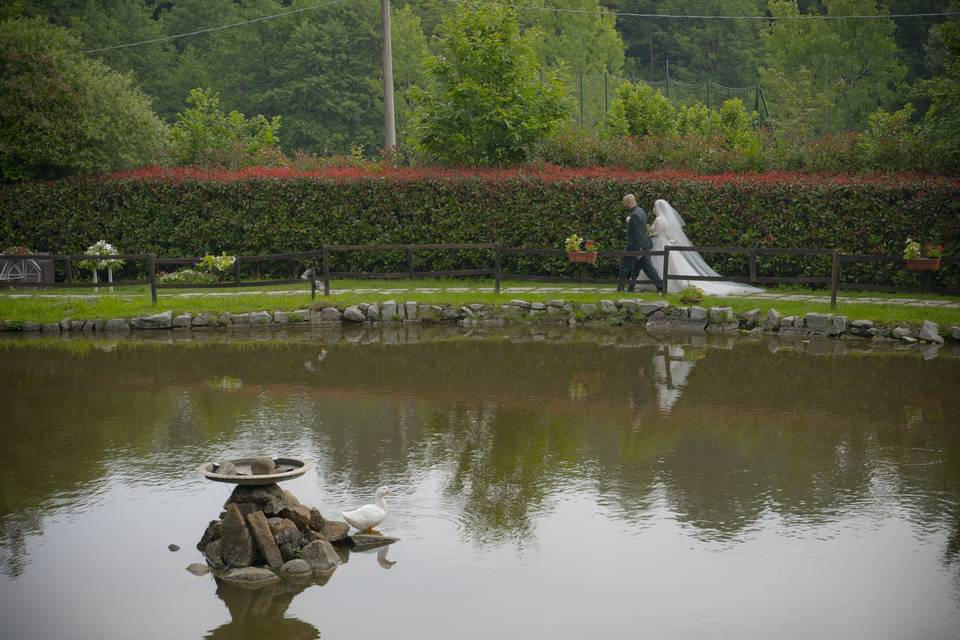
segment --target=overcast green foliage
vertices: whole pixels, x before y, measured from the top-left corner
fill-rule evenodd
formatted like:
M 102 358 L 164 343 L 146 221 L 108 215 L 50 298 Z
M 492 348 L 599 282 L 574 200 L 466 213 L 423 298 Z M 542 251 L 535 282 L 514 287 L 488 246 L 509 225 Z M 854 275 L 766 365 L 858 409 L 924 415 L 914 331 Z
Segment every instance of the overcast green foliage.
M 83 55 L 78 40 L 64 29 L 46 24 L 43 20 L 18 18 L 0 22 L 0 169 L 5 180 L 12 180 L 128 168 L 150 161 L 160 153 L 164 135 L 164 126 L 151 109 L 149 100 L 131 85 L 130 79 Z
M 421 151 L 442 162 L 477 164 L 503 164 L 523 160 L 527 145 L 554 132 L 563 118 L 562 88 L 552 73 L 539 80 L 540 67 L 530 35 L 521 35 L 514 10 L 504 7 L 488 6 L 464 7 L 441 24 L 442 37 L 438 55 L 430 59 L 428 66 L 433 83 L 432 91 L 420 91 L 415 94 L 416 111 L 414 128 L 415 144 Z
M 622 36 L 616 31 L 614 15 L 605 13 L 598 0 L 525 0 L 517 5 L 536 7 L 551 7 L 596 13 L 560 13 L 538 10 L 520 10 L 519 15 L 522 25 L 528 28 L 534 28 L 540 33 L 534 45 L 542 65 L 552 69 L 563 67 L 572 72 L 603 73 L 619 74 L 623 70 L 624 58 L 624 46 Z
M 617 26 L 626 44 L 629 70 L 644 79 L 663 80 L 668 59 L 672 77 L 684 81 L 702 81 L 709 77 L 714 81 L 730 86 L 746 86 L 756 82 L 756 66 L 761 54 L 759 35 L 763 22 L 752 20 L 655 20 L 626 16 L 617 18 Z M 762 15 L 766 8 L 764 0 L 605 0 L 603 4 L 617 12 L 704 15 Z
M 870 115 L 879 109 L 892 114 L 909 102 L 914 105 L 913 124 L 923 123 L 919 136 L 931 136 L 948 158 L 959 154 L 956 131 L 957 95 L 947 67 L 956 57 L 948 46 L 950 24 L 943 17 L 858 21 L 796 21 L 653 19 L 597 13 L 606 10 L 632 13 L 741 15 L 826 13 L 830 15 L 957 11 L 956 0 L 769 0 L 718 0 L 515 0 L 520 32 L 546 70 L 557 70 L 568 94 L 578 94 L 583 73 L 584 129 L 602 128 L 619 78 L 663 80 L 669 59 L 670 77 L 676 81 L 718 83 L 742 88 L 761 82 L 780 143 L 793 143 L 826 133 L 868 129 Z M 81 42 L 75 48 L 132 78 L 132 84 L 149 97 L 159 118 L 173 124 L 192 89 L 204 86 L 218 93 L 223 110 L 283 118 L 282 148 L 288 153 L 301 149 L 317 154 L 374 153 L 383 145 L 383 96 L 379 2 L 358 0 L 317 8 L 318 0 L 15 0 L 0 4 L 0 19 L 21 14 L 36 16 L 67 29 Z M 418 90 L 434 92 L 425 60 L 445 47 L 441 25 L 463 6 L 448 0 L 395 0 L 392 9 L 398 140 L 405 146 L 411 141 L 412 95 Z M 104 47 L 184 33 L 298 9 L 306 10 L 279 18 L 173 40 L 100 51 Z M 707 99 L 702 89 L 689 89 L 684 97 L 676 87 L 670 98 L 675 103 Z M 52 91 L 56 74 L 34 85 L 35 94 Z M 566 121 L 577 122 L 580 111 L 572 104 Z M 751 110 L 754 100 L 741 95 Z
M 812 72 L 816 80 L 816 95 L 823 97 L 835 106 L 826 113 L 821 129 L 830 130 L 862 129 L 869 114 L 878 109 L 893 106 L 900 91 L 906 70 L 899 60 L 894 35 L 895 27 L 892 20 L 873 19 L 869 20 L 777 20 L 763 34 L 765 49 L 765 66 L 761 71 L 761 82 L 771 88 L 770 97 L 775 103 L 791 99 L 784 94 L 792 91 L 794 85 L 803 85 L 803 74 Z M 824 0 L 825 15 L 875 15 L 884 13 L 874 0 Z M 799 16 L 797 5 L 792 0 L 770 0 L 770 11 L 777 16 Z
M 927 92 L 931 100 L 930 108 L 925 117 L 925 127 L 931 143 L 931 152 L 947 166 L 960 167 L 960 22 L 952 22 L 939 27 L 937 36 L 943 47 L 943 75 L 931 79 L 926 85 Z
M 270 121 L 261 115 L 248 118 L 238 111 L 224 112 L 220 109 L 219 96 L 214 92 L 202 89 L 193 89 L 187 100 L 189 107 L 179 114 L 177 121 L 171 129 L 172 151 L 176 164 L 187 165 L 206 164 L 210 158 L 225 158 L 229 155 L 233 155 L 257 158 L 260 153 L 277 147 L 281 116 L 275 116 Z

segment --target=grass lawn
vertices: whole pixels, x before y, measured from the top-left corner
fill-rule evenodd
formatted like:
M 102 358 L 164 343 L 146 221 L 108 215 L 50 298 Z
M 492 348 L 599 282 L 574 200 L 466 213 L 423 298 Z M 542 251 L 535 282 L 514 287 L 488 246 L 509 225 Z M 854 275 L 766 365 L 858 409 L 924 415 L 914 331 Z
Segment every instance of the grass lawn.
M 160 290 L 158 305 L 152 305 L 147 287 L 116 288 L 112 295 L 104 286 L 92 300 L 93 289 L 9 290 L 0 294 L 0 320 L 55 322 L 67 317 L 75 319 L 130 317 L 170 310 L 175 313 L 224 312 L 239 313 L 260 310 L 289 310 L 307 307 L 313 303 L 306 283 L 249 289 L 204 289 Z M 590 303 L 605 299 L 615 300 L 627 297 L 652 301 L 663 299 L 654 293 L 620 294 L 612 285 L 596 292 L 572 292 L 570 288 L 603 286 L 599 285 L 558 285 L 528 282 L 502 282 L 502 288 L 523 287 L 551 290 L 494 293 L 491 280 L 433 280 L 336 280 L 332 282 L 333 290 L 346 289 L 356 290 L 324 298 L 320 289 L 315 303 L 342 307 L 360 302 L 407 301 L 435 304 L 503 303 L 513 299 L 544 302 L 561 298 L 572 303 Z M 852 319 L 867 319 L 885 323 L 933 321 L 943 325 L 960 325 L 960 309 L 907 306 L 901 303 L 879 304 L 850 302 L 838 304 L 836 312 Z M 755 298 L 706 298 L 699 306 L 729 306 L 738 312 L 759 308 L 763 314 L 772 306 L 784 315 L 800 315 L 810 312 L 830 312 L 828 295 L 824 292 L 794 287 L 781 287 L 767 292 L 782 294 L 824 295 L 822 300 L 796 301 Z M 923 294 L 896 294 L 858 291 L 840 293 L 844 298 L 905 298 L 960 302 L 960 298 Z M 65 297 L 11 297 L 19 293 L 58 294 Z M 465 287 L 469 291 L 413 291 L 413 289 L 443 289 Z M 665 298 L 674 305 L 681 305 L 676 294 Z M 182 293 L 196 294 L 189 297 L 175 297 Z M 210 293 L 231 294 L 211 297 Z M 399 293 L 389 289 L 408 289 Z

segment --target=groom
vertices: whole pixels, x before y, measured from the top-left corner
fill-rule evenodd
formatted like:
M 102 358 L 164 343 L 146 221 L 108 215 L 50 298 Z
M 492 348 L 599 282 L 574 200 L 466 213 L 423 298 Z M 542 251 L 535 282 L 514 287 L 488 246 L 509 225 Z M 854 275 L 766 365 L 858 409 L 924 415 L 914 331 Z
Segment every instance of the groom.
M 626 251 L 649 251 L 652 247 L 652 242 L 647 232 L 647 221 L 646 212 L 638 206 L 634 194 L 627 194 L 623 199 L 623 206 L 628 210 L 627 223 L 627 242 Z M 635 267 L 638 262 L 641 269 L 656 287 L 658 292 L 662 292 L 663 284 L 649 256 L 645 255 L 639 258 L 632 256 L 622 256 L 618 275 L 621 281 L 616 291 L 623 291 L 623 280 L 634 280 L 636 271 Z M 627 290 L 632 293 L 635 289 L 635 285 L 630 283 Z

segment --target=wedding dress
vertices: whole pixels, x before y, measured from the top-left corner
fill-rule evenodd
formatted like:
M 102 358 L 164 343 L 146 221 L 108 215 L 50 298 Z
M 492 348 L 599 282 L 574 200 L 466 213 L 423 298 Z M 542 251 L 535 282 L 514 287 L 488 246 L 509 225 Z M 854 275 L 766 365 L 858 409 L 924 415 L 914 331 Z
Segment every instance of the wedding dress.
M 678 292 L 690 285 L 698 287 L 708 295 L 718 296 L 743 295 L 763 292 L 761 288 L 729 281 L 692 281 L 684 279 L 683 276 L 704 276 L 721 277 L 704 260 L 698 251 L 671 251 L 669 258 L 669 292 L 673 293 Z M 652 224 L 652 251 L 663 251 L 666 246 L 693 246 L 683 230 L 684 222 L 679 213 L 666 201 L 661 199 L 656 201 L 654 205 L 655 220 Z M 663 256 L 651 256 L 651 261 L 662 279 Z M 638 276 L 638 287 L 653 289 L 653 284 L 644 284 L 649 281 L 641 270 Z

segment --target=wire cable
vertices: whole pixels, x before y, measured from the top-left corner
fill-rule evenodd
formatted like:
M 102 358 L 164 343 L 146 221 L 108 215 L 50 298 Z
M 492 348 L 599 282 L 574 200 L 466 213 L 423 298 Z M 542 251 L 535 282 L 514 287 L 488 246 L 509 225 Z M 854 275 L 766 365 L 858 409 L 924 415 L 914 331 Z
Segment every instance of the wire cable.
M 960 16 L 960 12 L 940 12 L 904 14 L 851 15 L 847 16 L 814 15 L 772 16 L 755 16 L 699 15 L 616 12 L 605 10 L 587 10 L 517 5 L 496 2 L 452 0 L 447 0 L 455 4 L 485 5 L 507 7 L 524 10 L 544 11 L 558 13 L 585 14 L 602 16 L 633 17 L 653 19 L 700 19 L 723 20 L 836 20 L 941 17 L 951 17 Z M 94 53 L 123 48 L 128 48 L 183 38 L 237 27 L 322 8 L 350 0 L 332 0 L 321 4 L 282 12 L 230 24 L 202 29 L 196 31 L 87 50 L 83 53 Z
M 447 0 L 456 4 L 501 6 L 522 10 L 542 11 L 558 13 L 585 14 L 603 16 L 632 17 L 655 19 L 698 19 L 721 20 L 854 20 L 902 18 L 939 17 L 953 17 L 960 16 L 960 12 L 940 12 L 905 14 L 847 15 L 822 15 L 816 14 L 781 16 L 751 15 L 752 16 L 664 14 L 617 12 L 602 9 L 596 10 L 569 9 L 483 1 L 461 0 Z
M 110 46 L 94 49 L 84 51 L 84 53 L 95 53 L 114 49 L 127 48 L 193 36 L 232 28 L 269 20 L 285 16 L 318 9 L 336 4 L 342 3 L 349 0 L 332 0 L 332 1 L 317 5 L 287 11 L 230 24 L 202 29 L 196 31 L 123 44 Z

